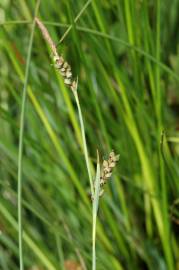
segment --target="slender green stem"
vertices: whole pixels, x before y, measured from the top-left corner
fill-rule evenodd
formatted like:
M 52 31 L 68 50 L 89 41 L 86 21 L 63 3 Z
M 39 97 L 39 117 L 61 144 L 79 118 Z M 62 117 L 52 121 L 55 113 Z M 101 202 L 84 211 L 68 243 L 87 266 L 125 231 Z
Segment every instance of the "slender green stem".
M 96 270 L 96 217 L 95 213 L 93 213 L 93 220 L 92 235 L 92 270 Z M 94 207 L 92 208 L 94 209 Z M 94 212 L 94 210 L 92 211 Z
M 99 200 L 100 182 L 100 172 L 99 155 L 97 151 L 97 167 L 96 171 L 95 188 L 93 200 L 93 207 L 92 214 L 93 218 L 92 231 L 92 270 L 96 270 L 96 228 L 97 216 Z
M 85 133 L 84 123 L 82 115 L 81 108 L 80 104 L 77 90 L 73 91 L 73 92 L 75 99 L 77 105 L 79 118 L 81 130 L 82 137 L 83 143 L 84 154 L 85 158 L 86 164 L 87 169 L 90 183 L 91 193 L 93 197 L 94 192 L 93 185 L 92 177 L 90 167 L 90 162 L 88 152 Z
M 28 51 L 26 68 L 25 73 L 25 80 L 23 89 L 22 100 L 21 110 L 20 121 L 19 143 L 18 160 L 18 225 L 19 245 L 19 256 L 20 270 L 24 270 L 23 253 L 23 245 L 22 236 L 23 232 L 22 223 L 22 163 L 23 147 L 24 127 L 25 109 L 27 93 L 27 87 L 29 74 L 29 70 L 31 54 L 33 41 L 35 26 L 35 20 L 34 20 L 32 25 L 32 29 L 29 44 Z M 40 4 L 40 0 L 38 0 L 36 5 L 35 12 L 35 16 L 36 16 Z

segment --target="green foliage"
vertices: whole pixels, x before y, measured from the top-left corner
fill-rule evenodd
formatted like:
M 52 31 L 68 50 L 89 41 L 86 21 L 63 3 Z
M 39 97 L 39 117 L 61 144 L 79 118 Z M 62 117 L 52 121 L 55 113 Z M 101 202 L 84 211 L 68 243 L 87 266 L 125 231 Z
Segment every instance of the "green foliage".
M 97 270 L 114 269 L 166 269 L 173 270 L 177 268 L 179 250 L 178 241 L 178 207 L 179 181 L 178 115 L 179 97 L 178 93 L 179 79 L 178 20 L 179 0 L 172 1 L 139 1 L 125 0 L 102 1 L 92 0 L 87 6 L 85 0 L 73 1 L 51 1 L 43 0 L 40 5 L 38 16 L 46 25 L 54 41 L 58 43 L 68 27 L 73 26 L 58 47 L 59 51 L 72 67 L 73 74 L 78 77 L 78 94 L 85 126 L 88 149 L 94 179 L 96 164 L 96 149 L 99 150 L 101 162 L 113 148 L 116 153 L 120 153 L 120 159 L 99 203 L 96 243 Z M 52 65 L 49 47 L 44 41 L 40 31 L 36 27 L 34 35 L 30 61 L 27 91 L 28 95 L 25 112 L 24 147 L 22 165 L 22 222 L 24 230 L 23 247 L 25 270 L 36 266 L 43 269 L 63 269 L 65 261 L 78 262 L 85 269 L 91 269 L 92 259 L 92 234 L 91 230 L 92 224 L 91 203 L 88 197 L 90 186 L 83 153 L 83 143 L 74 95 L 64 84 L 62 79 Z M 36 1 L 4 1 L 0 5 L 0 131 L 0 269 L 19 269 L 17 197 L 18 147 L 22 96 L 24 84 L 28 50 Z

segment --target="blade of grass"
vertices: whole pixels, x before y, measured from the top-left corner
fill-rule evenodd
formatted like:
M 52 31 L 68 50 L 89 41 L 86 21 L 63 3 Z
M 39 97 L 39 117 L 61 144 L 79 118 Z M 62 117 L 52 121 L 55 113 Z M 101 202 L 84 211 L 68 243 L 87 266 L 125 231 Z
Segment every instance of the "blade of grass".
M 79 19 L 83 13 L 87 8 L 88 6 L 92 1 L 93 0 L 88 0 L 84 6 L 82 8 L 77 15 L 74 20 L 74 23 L 76 23 Z M 72 23 L 65 32 L 58 43 L 57 42 L 56 47 L 62 43 L 62 42 L 68 34 L 72 28 L 73 27 Z
M 22 164 L 23 148 L 24 128 L 25 110 L 27 93 L 27 89 L 29 73 L 30 62 L 32 49 L 35 27 L 35 21 L 34 19 L 32 26 L 31 36 L 30 37 L 28 51 L 26 67 L 25 74 L 25 78 L 23 90 L 22 99 L 21 111 L 20 122 L 19 143 L 18 165 L 18 225 L 19 245 L 19 256 L 20 270 L 24 270 L 23 253 L 23 245 L 22 236 L 23 232 L 22 223 Z M 40 0 L 38 0 L 35 8 L 34 17 L 37 15 L 40 4 Z
M 160 71 L 160 67 L 156 65 L 156 110 L 157 114 L 158 136 L 158 152 L 160 171 L 161 191 L 162 197 L 161 208 L 162 206 L 164 228 L 163 243 L 163 247 L 168 267 L 170 270 L 174 269 L 174 264 L 173 259 L 170 242 L 170 225 L 168 217 L 168 204 L 167 191 L 166 180 L 164 164 L 162 156 L 161 145 L 160 146 L 161 137 L 161 133 L 163 137 L 163 135 L 162 110 L 162 105 L 163 95 L 162 90 L 160 84 L 161 78 Z M 156 31 L 156 57 L 157 61 L 160 61 L 161 46 L 160 41 L 161 37 L 161 31 L 160 27 L 161 21 L 160 16 L 161 18 L 161 5 L 160 0 L 157 0 L 157 10 Z
M 57 233 L 55 233 L 55 237 L 56 243 L 58 254 L 59 259 L 59 263 L 61 267 L 61 270 L 65 270 L 64 263 L 64 256 L 63 252 L 62 245 L 60 237 Z
M 132 2 L 128 0 L 126 0 L 124 3 L 125 14 L 126 20 L 126 25 L 128 36 L 129 43 L 131 46 L 135 46 L 136 42 L 136 38 L 134 28 L 133 18 L 132 13 Z M 135 50 L 132 50 L 131 55 L 131 61 L 133 68 L 134 72 L 134 76 L 137 86 L 138 90 L 140 90 L 139 79 L 139 70 L 138 72 L 139 66 L 139 62 L 137 58 L 137 55 Z

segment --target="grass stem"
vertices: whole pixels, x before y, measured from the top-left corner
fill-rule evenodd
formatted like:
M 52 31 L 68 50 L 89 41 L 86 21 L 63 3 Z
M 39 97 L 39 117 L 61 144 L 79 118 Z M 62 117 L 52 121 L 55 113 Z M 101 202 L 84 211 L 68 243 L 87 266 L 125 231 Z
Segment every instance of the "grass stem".
M 73 91 L 75 99 L 77 106 L 79 118 L 81 130 L 82 137 L 83 143 L 84 153 L 86 165 L 89 179 L 90 183 L 91 193 L 93 197 L 94 192 L 93 185 L 92 176 L 90 168 L 90 162 L 88 154 L 87 144 L 86 140 L 84 124 L 83 118 L 81 110 L 81 108 L 80 104 L 77 90 L 75 91 Z
M 22 223 L 22 164 L 23 148 L 24 128 L 25 110 L 27 93 L 27 89 L 29 73 L 29 70 L 31 55 L 33 41 L 35 26 L 35 20 L 34 20 L 32 25 L 32 29 L 29 43 L 27 59 L 25 74 L 25 80 L 23 89 L 22 100 L 21 108 L 20 123 L 19 141 L 18 160 L 18 230 L 19 240 L 18 238 L 19 244 L 19 258 L 20 270 L 24 270 L 23 253 L 23 245 L 22 236 L 23 232 Z M 35 12 L 35 17 L 37 13 L 39 8 L 40 2 L 40 0 L 38 0 L 36 5 Z
M 93 207 L 92 214 L 93 218 L 92 231 L 92 270 L 96 270 L 96 228 L 97 216 L 99 200 L 100 182 L 100 170 L 99 155 L 97 150 L 97 166 L 96 173 L 95 186 L 95 190 L 93 200 Z

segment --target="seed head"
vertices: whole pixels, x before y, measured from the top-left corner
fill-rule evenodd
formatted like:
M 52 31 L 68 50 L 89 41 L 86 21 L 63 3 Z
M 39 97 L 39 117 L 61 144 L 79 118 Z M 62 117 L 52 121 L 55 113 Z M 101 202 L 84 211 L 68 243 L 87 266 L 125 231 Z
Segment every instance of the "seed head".
M 103 187 L 105 183 L 106 185 L 107 180 L 111 177 L 113 169 L 116 165 L 116 164 L 119 159 L 119 155 L 115 155 L 114 151 L 112 150 L 110 154 L 109 153 L 109 157 L 108 160 L 104 160 L 103 163 L 101 173 L 100 182 L 100 186 Z
M 71 88 L 72 91 L 75 91 L 77 87 L 77 83 L 72 77 L 71 66 L 64 60 L 62 56 L 59 56 L 55 44 L 50 36 L 50 35 L 47 29 L 41 21 L 36 17 L 35 19 L 37 24 L 37 25 L 41 31 L 45 40 L 47 41 L 50 46 L 52 52 L 53 58 L 54 66 L 59 72 L 64 79 L 64 83 Z
M 99 196 L 101 197 L 103 195 L 104 191 L 103 186 L 104 188 L 104 186 L 110 178 L 112 175 L 113 170 L 116 165 L 117 161 L 118 163 L 119 157 L 121 155 L 115 155 L 115 153 L 113 149 L 109 155 L 109 156 L 108 160 L 104 160 L 102 166 L 100 180 L 100 191 Z M 93 200 L 92 196 L 91 199 Z

